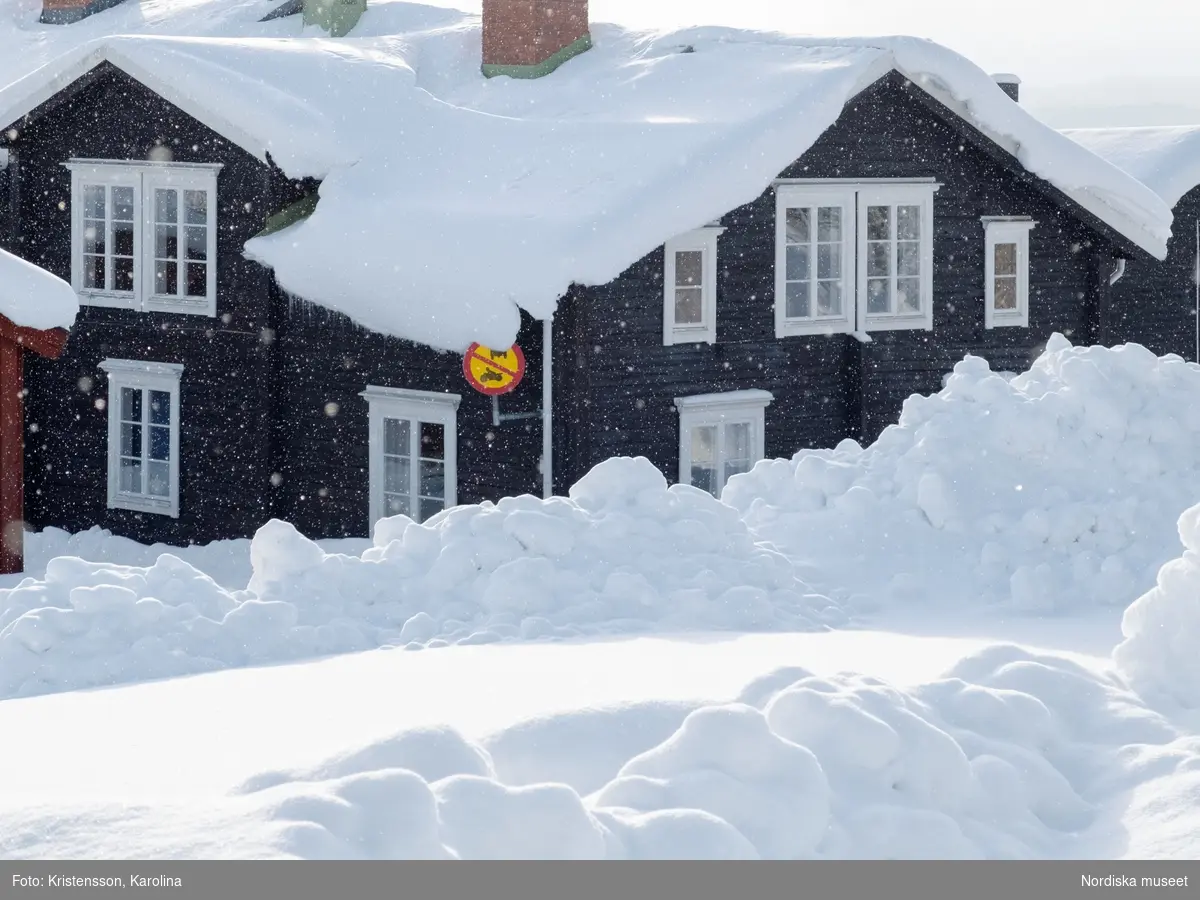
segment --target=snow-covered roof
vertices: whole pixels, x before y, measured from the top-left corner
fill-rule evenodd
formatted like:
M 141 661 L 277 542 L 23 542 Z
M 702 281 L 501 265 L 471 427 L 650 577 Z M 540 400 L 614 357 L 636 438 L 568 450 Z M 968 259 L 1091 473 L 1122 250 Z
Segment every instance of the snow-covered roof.
M 954 52 L 925 40 L 901 37 L 829 39 L 709 27 L 650 34 L 595 24 L 594 48 L 538 81 L 481 76 L 479 16 L 404 2 L 374 0 L 350 38 L 330 39 L 303 30 L 297 17 L 258 22 L 271 3 L 241 0 L 157 0 L 117 7 L 68 27 L 0 24 L 0 72 L 0 125 L 17 120 L 87 70 L 107 60 L 262 159 L 268 154 L 289 175 L 322 177 L 319 205 L 308 219 L 247 244 L 247 253 L 271 267 L 283 288 L 348 315 L 366 327 L 458 352 L 473 340 L 500 347 L 515 339 L 521 308 L 543 319 L 572 283 L 603 284 L 667 239 L 711 221 L 758 196 L 837 119 L 847 101 L 884 74 L 897 69 L 1014 155 L 1020 163 L 1153 255 L 1164 257 L 1171 211 L 1150 189 L 1032 117 L 981 70 Z
M 68 328 L 73 324 L 78 311 L 77 296 L 70 285 L 56 276 L 0 248 L 0 313 L 19 326 L 37 329 Z
M 1200 125 L 1178 126 L 1068 129 L 1065 134 L 1137 178 L 1157 193 L 1173 208 L 1183 196 L 1200 184 Z

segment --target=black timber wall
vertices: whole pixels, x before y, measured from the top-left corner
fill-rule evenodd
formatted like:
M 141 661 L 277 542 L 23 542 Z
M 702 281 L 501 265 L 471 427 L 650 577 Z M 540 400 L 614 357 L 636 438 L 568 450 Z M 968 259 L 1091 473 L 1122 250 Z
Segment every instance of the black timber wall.
M 1175 217 L 1166 261 L 1129 261 L 1123 276 L 1112 288 L 1111 328 L 1110 343 L 1133 342 L 1143 344 L 1157 354 L 1175 353 L 1190 361 L 1196 361 L 1196 330 L 1197 224 L 1200 220 L 1200 185 L 1183 197 L 1174 208 Z
M 242 244 L 260 229 L 280 179 L 278 174 L 120 72 L 105 65 L 15 126 L 9 197 L 18 214 L 8 228 L 8 249 L 70 280 L 70 175 L 62 164 L 70 158 L 143 159 L 157 143 L 171 147 L 175 161 L 223 163 L 218 179 L 218 296 L 216 317 L 82 307 L 63 358 L 51 362 L 27 354 L 26 515 L 34 527 L 52 525 L 75 531 L 98 525 L 139 540 L 184 543 L 249 535 L 271 515 L 269 422 L 271 417 L 270 372 L 269 272 L 242 257 Z M 98 364 L 109 357 L 184 364 L 181 382 L 180 518 L 107 509 L 107 412 L 96 402 L 107 397 L 106 379 Z
M 494 425 L 492 399 L 474 391 L 464 379 L 461 354 L 439 352 L 411 342 L 367 331 L 340 315 L 277 292 L 276 368 L 273 392 L 277 401 L 273 419 L 273 440 L 280 481 L 274 491 L 276 512 L 313 538 L 369 535 L 368 404 L 359 394 L 369 385 L 461 394 L 457 417 L 457 494 L 459 503 L 471 503 L 525 493 L 541 494 L 542 429 L 538 417 L 506 420 Z M 542 325 L 526 317 L 517 340 L 527 359 L 526 375 L 515 390 L 499 399 L 501 415 L 540 410 Z
M 934 200 L 934 330 L 874 332 L 866 345 L 847 335 L 775 339 L 773 318 L 775 193 L 769 188 L 758 199 L 724 216 L 718 251 L 717 344 L 663 347 L 661 336 L 663 256 L 661 249 L 637 262 L 610 284 L 576 290 L 564 302 L 557 327 L 556 484 L 563 489 L 596 463 L 611 455 L 646 455 L 674 482 L 678 472 L 678 423 L 674 397 L 751 388 L 770 390 L 776 398 L 766 411 L 766 456 L 788 456 L 805 447 L 831 447 L 846 437 L 869 442 L 898 417 L 904 400 L 913 393 L 935 393 L 954 364 L 969 352 L 986 358 L 996 370 L 1023 371 L 1055 330 L 1079 342 L 1095 340 L 1102 285 L 1112 268 L 1113 249 L 1103 238 L 1053 200 L 1006 154 L 969 133 L 916 89 L 893 74 L 854 99 L 836 122 L 781 178 L 934 178 L 942 185 Z M 1038 223 L 1031 236 L 1030 327 L 984 329 L 984 216 L 1031 215 Z

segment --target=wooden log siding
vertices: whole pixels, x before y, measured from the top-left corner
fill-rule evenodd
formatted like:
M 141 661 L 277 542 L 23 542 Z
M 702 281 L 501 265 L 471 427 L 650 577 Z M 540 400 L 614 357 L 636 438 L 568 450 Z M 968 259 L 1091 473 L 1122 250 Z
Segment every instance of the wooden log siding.
M 70 280 L 70 174 L 61 164 L 71 157 L 143 160 L 157 143 L 171 147 L 175 162 L 222 162 L 218 183 L 217 317 L 152 313 L 83 306 L 65 353 L 58 361 L 27 358 L 27 514 L 34 527 L 52 525 L 74 531 L 98 525 L 139 540 L 184 543 L 250 535 L 270 515 L 269 400 L 269 272 L 244 258 L 241 246 L 262 226 L 269 168 L 109 65 L 103 66 L 56 97 L 19 126 L 14 155 L 20 170 L 19 226 L 16 253 Z M 181 386 L 180 518 L 107 508 L 107 411 L 96 404 L 107 397 L 107 382 L 98 364 L 109 357 L 184 364 Z
M 856 98 L 817 143 L 782 174 L 783 178 L 934 178 L 942 185 L 934 200 L 934 331 L 874 332 L 866 345 L 847 335 L 777 338 L 773 337 L 775 190 L 723 217 L 718 252 L 717 344 L 662 346 L 662 250 L 645 257 L 608 285 L 577 290 L 566 302 L 555 364 L 570 371 L 578 396 L 558 400 L 558 415 L 575 419 L 556 428 L 556 440 L 569 442 L 570 452 L 560 451 L 559 487 L 610 455 L 646 455 L 674 482 L 678 464 L 678 422 L 674 397 L 751 388 L 767 389 L 776 397 L 766 410 L 766 455 L 784 458 L 805 447 L 831 447 L 848 437 L 868 442 L 896 420 L 908 395 L 939 391 L 943 378 L 967 352 L 982 356 L 997 370 L 1023 371 L 1055 330 L 1077 340 L 1089 332 L 1094 259 L 1114 256 L 1109 243 L 1046 196 L 1024 170 L 958 127 L 952 114 L 940 115 L 899 77 L 890 76 Z M 1039 222 L 1031 235 L 1030 327 L 984 328 L 984 232 L 982 216 L 1027 215 Z

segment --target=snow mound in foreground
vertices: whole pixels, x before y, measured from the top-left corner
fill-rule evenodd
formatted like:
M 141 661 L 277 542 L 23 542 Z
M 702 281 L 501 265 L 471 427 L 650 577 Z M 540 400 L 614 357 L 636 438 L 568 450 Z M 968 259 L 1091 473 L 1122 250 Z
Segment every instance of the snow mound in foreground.
M 1156 586 L 1138 599 L 1126 610 L 1122 624 L 1124 640 L 1113 652 L 1114 661 L 1130 683 L 1146 697 L 1193 709 L 1200 708 L 1200 506 L 1194 506 L 1181 516 L 1178 525 L 1179 534 L 1185 549 L 1181 557 L 1167 563 L 1159 572 Z
M 907 691 L 855 673 L 822 678 L 800 669 L 783 670 L 753 682 L 735 702 L 683 710 L 667 703 L 569 713 L 517 725 L 478 744 L 445 727 L 404 732 L 305 771 L 265 772 L 241 786 L 237 796 L 276 829 L 281 854 L 312 858 L 413 857 L 451 858 L 1026 858 L 1069 855 L 1071 842 L 1100 820 L 1098 771 L 1079 762 L 1118 749 L 1149 755 L 1180 736 L 1113 680 L 1061 659 L 997 645 L 965 660 L 944 679 Z M 1195 765 L 1197 753 L 1179 751 L 1179 766 Z
M 1200 433 L 1200 367 L 1174 356 L 1158 358 L 1140 345 L 1077 348 L 1056 334 L 1028 371 L 1011 379 L 990 371 L 987 361 L 970 355 L 957 364 L 938 395 L 909 397 L 899 420 L 866 449 L 849 440 L 832 450 L 803 450 L 790 460 L 761 461 L 750 473 L 732 478 L 722 498 L 737 508 L 760 538 L 771 540 L 802 565 L 811 560 L 811 583 L 845 586 L 846 591 L 911 602 L 923 596 L 1009 605 L 1029 611 L 1049 612 L 1092 603 L 1124 605 L 1152 582 L 1172 543 L 1171 524 L 1197 497 Z
M 284 522 L 272 521 L 260 529 L 249 546 L 253 574 L 245 590 L 230 590 L 174 554 L 162 554 L 151 566 L 123 566 L 58 556 L 47 564 L 44 580 L 29 579 L 0 594 L 0 697 L 28 695 L 400 645 L 412 648 L 671 630 L 815 630 L 845 622 L 838 608 L 800 582 L 786 557 L 754 541 L 735 511 L 701 490 L 672 485 L 646 460 L 625 458 L 603 462 L 571 489 L 570 498 L 543 500 L 527 496 L 449 510 L 422 525 L 401 516 L 378 523 L 373 545 L 359 553 L 328 553 Z

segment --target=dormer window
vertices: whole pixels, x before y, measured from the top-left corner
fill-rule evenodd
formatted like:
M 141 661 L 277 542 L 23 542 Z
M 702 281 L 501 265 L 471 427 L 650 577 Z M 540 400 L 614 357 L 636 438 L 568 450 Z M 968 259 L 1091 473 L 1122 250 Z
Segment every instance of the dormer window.
M 664 345 L 687 343 L 716 343 L 717 238 L 724 229 L 717 227 L 706 227 L 666 242 L 665 249 L 663 338 Z
M 219 165 L 73 160 L 68 164 L 72 180 L 72 282 L 82 304 L 138 310 L 216 315 L 216 182 Z

